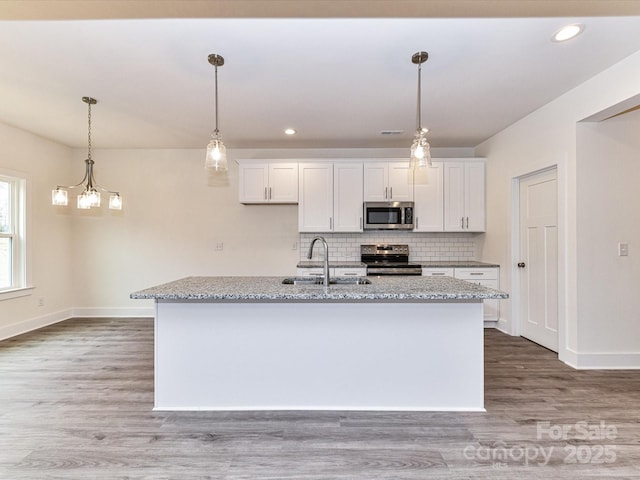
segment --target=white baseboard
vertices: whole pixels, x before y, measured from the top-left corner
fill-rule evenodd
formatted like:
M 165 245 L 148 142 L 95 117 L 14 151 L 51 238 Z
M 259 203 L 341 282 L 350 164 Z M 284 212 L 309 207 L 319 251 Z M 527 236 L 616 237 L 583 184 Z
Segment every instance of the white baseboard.
M 22 334 L 71 318 L 73 313 L 71 309 L 68 309 L 33 318 L 9 325 L 0 327 L 0 340 L 2 340 Z
M 133 317 L 137 318 L 146 317 L 154 318 L 155 312 L 154 307 L 138 307 L 134 308 L 130 307 L 76 307 L 72 309 L 73 317 L 91 318 L 106 317 Z
M 609 352 L 589 353 L 579 353 L 571 350 L 567 350 L 561 359 L 566 364 L 576 369 L 640 369 L 640 353 L 613 353 Z

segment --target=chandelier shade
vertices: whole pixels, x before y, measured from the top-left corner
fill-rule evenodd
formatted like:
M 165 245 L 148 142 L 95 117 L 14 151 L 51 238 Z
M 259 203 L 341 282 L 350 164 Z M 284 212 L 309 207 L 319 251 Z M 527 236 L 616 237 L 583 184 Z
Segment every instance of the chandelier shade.
M 97 100 L 91 97 L 82 97 L 82 101 L 88 105 L 88 154 L 85 163 L 85 173 L 83 178 L 78 184 L 67 186 L 58 185 L 52 192 L 52 204 L 58 206 L 68 206 L 68 190 L 79 188 L 84 189 L 81 193 L 77 195 L 76 208 L 85 210 L 93 208 L 97 208 L 101 206 L 101 191 L 110 195 L 109 208 L 115 210 L 122 210 L 122 199 L 119 192 L 109 190 L 99 185 L 95 179 L 94 172 L 94 167 L 95 163 L 92 158 L 91 127 L 91 106 L 96 104 Z

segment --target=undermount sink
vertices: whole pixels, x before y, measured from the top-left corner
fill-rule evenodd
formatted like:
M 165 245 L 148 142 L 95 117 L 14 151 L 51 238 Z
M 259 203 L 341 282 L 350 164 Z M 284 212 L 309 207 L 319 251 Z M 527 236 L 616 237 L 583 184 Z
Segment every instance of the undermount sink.
M 318 276 L 316 277 L 295 277 L 285 278 L 282 282 L 282 284 L 289 285 L 323 285 L 323 276 Z M 330 285 L 367 285 L 372 284 L 370 280 L 364 277 L 335 277 L 330 279 Z

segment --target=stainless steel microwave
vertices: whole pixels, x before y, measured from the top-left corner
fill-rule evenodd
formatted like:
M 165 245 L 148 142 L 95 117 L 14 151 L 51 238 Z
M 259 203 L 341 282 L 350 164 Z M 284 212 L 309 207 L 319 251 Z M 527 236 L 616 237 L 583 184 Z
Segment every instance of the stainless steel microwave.
M 364 217 L 364 230 L 412 230 L 414 227 L 414 202 L 365 202 L 363 215 Z

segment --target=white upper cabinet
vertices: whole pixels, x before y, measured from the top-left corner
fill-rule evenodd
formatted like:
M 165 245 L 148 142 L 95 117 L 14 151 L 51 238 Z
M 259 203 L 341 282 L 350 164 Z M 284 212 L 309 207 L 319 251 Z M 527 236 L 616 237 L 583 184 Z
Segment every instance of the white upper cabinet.
M 444 231 L 473 232 L 485 232 L 485 161 L 445 161 L 444 166 Z
M 328 232 L 333 231 L 333 163 L 301 163 L 299 169 L 299 190 L 298 223 L 300 232 Z
M 239 198 L 241 203 L 249 204 L 256 203 L 278 203 L 282 204 L 291 203 L 298 203 L 298 164 L 286 162 L 239 162 Z
M 337 162 L 333 163 L 323 162 L 321 163 L 301 163 L 299 173 L 299 186 L 300 198 L 298 210 L 299 232 L 362 232 L 363 190 L 363 165 L 359 162 Z
M 346 163 L 336 162 L 333 167 L 334 171 L 333 193 L 334 199 L 334 210 L 333 231 L 338 232 L 359 232 L 363 231 L 363 165 L 361 162 L 353 163 Z
M 415 204 L 414 217 L 414 231 L 423 232 L 442 232 L 444 229 L 444 163 L 433 161 L 431 167 L 423 168 L 416 168 L 414 174 L 414 200 Z
M 382 162 L 372 162 L 364 164 L 364 201 L 413 201 L 413 177 L 408 160 L 404 161 Z

